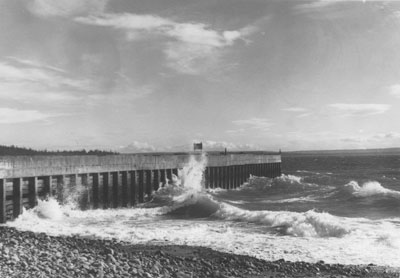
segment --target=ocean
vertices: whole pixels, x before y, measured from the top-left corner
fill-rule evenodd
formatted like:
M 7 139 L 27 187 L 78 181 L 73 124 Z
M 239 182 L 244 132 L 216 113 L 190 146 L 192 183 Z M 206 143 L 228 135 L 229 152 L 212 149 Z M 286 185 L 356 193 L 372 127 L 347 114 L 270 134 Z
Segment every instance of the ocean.
M 81 210 L 76 206 L 81 190 L 70 193 L 67 203 L 59 204 L 55 199 L 41 200 L 36 208 L 24 211 L 20 218 L 6 224 L 18 229 L 57 235 L 79 236 L 93 238 L 115 239 L 135 244 L 176 244 L 208 247 L 221 251 L 254 256 L 262 259 L 316 262 L 322 260 L 326 263 L 357 264 L 373 264 L 387 266 L 400 267 L 400 156 L 388 155 L 314 155 L 300 156 L 282 157 L 282 176 L 273 179 L 253 176 L 238 189 L 229 191 L 221 189 L 205 189 L 203 175 L 206 163 L 206 156 L 198 160 L 193 159 L 179 172 L 178 176 L 155 192 L 151 202 L 134 208 L 99 210 Z

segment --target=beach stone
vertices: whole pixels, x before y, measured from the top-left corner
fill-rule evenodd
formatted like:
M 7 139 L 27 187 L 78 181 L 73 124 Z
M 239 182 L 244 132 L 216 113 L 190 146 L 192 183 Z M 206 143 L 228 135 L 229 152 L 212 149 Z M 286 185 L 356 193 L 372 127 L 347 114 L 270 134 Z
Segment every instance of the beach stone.
M 110 254 L 108 254 L 106 258 L 106 262 L 109 263 L 116 263 L 116 259 Z

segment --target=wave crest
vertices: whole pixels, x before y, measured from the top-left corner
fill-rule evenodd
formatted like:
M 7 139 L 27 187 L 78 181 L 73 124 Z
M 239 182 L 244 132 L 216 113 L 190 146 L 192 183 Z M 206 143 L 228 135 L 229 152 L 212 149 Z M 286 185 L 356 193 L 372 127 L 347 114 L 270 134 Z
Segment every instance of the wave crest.
M 333 216 L 328 213 L 321 213 L 311 210 L 303 213 L 299 213 L 286 211 L 253 211 L 243 210 L 223 203 L 220 210 L 215 213 L 214 216 L 227 220 L 234 221 L 248 222 L 258 224 L 263 224 L 272 227 L 285 234 L 302 237 L 341 237 L 351 232 L 352 231 L 340 222 L 338 217 Z
M 344 191 L 351 194 L 356 197 L 360 197 L 381 196 L 388 196 L 398 198 L 400 198 L 400 192 L 383 187 L 379 182 L 375 181 L 370 181 L 365 183 L 361 186 L 359 186 L 358 182 L 354 181 L 350 181 L 350 182 L 344 185 L 343 188 Z

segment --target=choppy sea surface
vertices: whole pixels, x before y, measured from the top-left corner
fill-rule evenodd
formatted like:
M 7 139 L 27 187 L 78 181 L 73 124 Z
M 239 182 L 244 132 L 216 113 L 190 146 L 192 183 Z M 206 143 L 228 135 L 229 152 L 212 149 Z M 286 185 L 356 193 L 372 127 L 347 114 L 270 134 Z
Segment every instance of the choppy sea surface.
M 373 264 L 400 267 L 400 156 L 362 156 L 295 156 L 282 158 L 282 176 L 273 179 L 253 176 L 238 189 L 230 191 L 220 189 L 206 190 L 203 185 L 203 173 L 206 162 L 205 156 L 197 161 L 193 158 L 174 180 L 154 193 L 152 202 L 136 208 L 80 211 L 74 204 L 75 193 L 68 204 L 61 205 L 55 200 L 40 201 L 36 208 L 26 211 L 16 220 L 7 224 L 19 229 L 47 233 L 51 235 L 77 235 L 93 238 L 112 238 L 134 243 L 169 244 L 179 244 L 211 247 L 217 250 L 249 255 L 268 260 L 279 259 L 314 262 L 323 260 L 327 263 L 360 264 Z

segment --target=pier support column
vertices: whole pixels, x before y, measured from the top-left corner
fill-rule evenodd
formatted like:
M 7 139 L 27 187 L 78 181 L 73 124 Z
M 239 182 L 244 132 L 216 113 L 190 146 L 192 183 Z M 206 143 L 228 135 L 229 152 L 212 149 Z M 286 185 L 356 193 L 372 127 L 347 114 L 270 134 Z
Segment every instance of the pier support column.
M 138 183 L 139 181 L 138 188 L 138 199 L 139 203 L 143 203 L 144 202 L 144 198 L 145 174 L 144 170 L 139 170 L 138 172 L 137 170 L 138 176 Z
M 110 202 L 111 198 L 110 189 L 110 173 L 108 172 L 106 172 L 102 174 L 103 176 L 103 208 L 107 209 L 108 208 L 110 207 Z
M 52 182 L 51 176 L 45 176 L 41 179 L 43 180 L 43 192 L 46 199 L 47 196 L 51 197 L 52 195 L 53 197 Z
M 151 197 L 153 190 L 153 178 L 152 171 L 150 170 L 146 170 L 145 172 L 146 180 L 145 185 L 146 183 L 145 190 L 145 194 L 147 195 L 147 199 L 146 197 L 145 201 L 149 201 L 151 198 Z
M 172 173 L 177 177 L 178 177 L 178 174 L 179 172 L 177 168 L 173 168 L 175 169 L 172 169 Z
M 53 177 L 50 176 L 49 178 L 49 182 L 50 186 L 52 192 L 56 191 L 57 200 L 61 203 L 62 203 L 64 192 L 64 175 L 54 176 L 56 184 L 54 189 L 53 186 Z M 45 180 L 43 180 L 43 184 L 45 184 Z
M 238 188 L 240 184 L 240 167 L 239 165 L 235 165 L 234 168 L 234 175 L 235 173 L 234 180 L 235 178 L 234 183 L 234 188 Z
M 166 174 L 168 181 L 168 182 L 172 182 L 172 175 L 173 173 L 172 169 L 166 169 Z
M 22 185 L 23 183 L 22 178 L 13 178 L 13 218 L 17 218 L 22 212 L 22 208 L 23 204 L 22 203 Z
M 225 169 L 225 182 L 224 189 L 228 189 L 230 188 L 231 172 L 231 168 L 230 166 L 226 166 Z
M 229 168 L 229 185 L 228 189 L 233 189 L 234 187 L 234 180 L 235 170 L 233 165 L 230 165 Z
M 213 167 L 214 183 L 213 181 L 214 188 L 216 188 L 221 187 L 222 179 L 222 174 L 221 170 L 222 171 L 220 167 Z
M 267 165 L 266 174 L 265 176 L 269 178 L 272 178 L 274 175 L 274 164 L 272 163 L 268 163 Z
M 213 186 L 213 178 L 214 180 L 213 173 L 213 167 L 207 167 L 208 169 L 208 188 L 213 188 L 214 184 Z
M 130 207 L 130 200 L 129 196 L 131 195 L 130 192 L 130 187 L 128 184 L 128 173 L 127 171 L 123 171 L 122 173 L 121 171 L 121 186 L 122 184 L 121 196 L 122 206 L 125 207 Z
M 240 187 L 243 183 L 243 165 L 238 165 L 238 187 Z
M 216 168 L 214 167 L 209 167 L 210 181 L 209 180 L 210 184 L 210 188 L 215 188 L 217 187 L 216 178 Z
M 36 206 L 38 202 L 37 203 L 38 191 L 37 193 L 38 178 L 36 177 L 30 177 L 28 180 L 28 189 L 29 203 L 29 207 L 32 208 Z
M 229 166 L 225 166 L 224 168 L 223 166 L 224 174 L 224 181 L 223 188 L 225 189 L 229 189 L 230 183 L 230 168 Z
M 206 167 L 204 171 L 204 188 L 208 189 L 209 188 L 211 187 L 210 182 L 210 168 L 208 167 Z
M 5 223 L 6 223 L 6 179 L 0 179 L 0 224 Z
M 254 176 L 256 175 L 256 165 L 254 164 L 250 164 L 250 169 L 249 167 L 250 171 L 250 174 Z
M 231 185 L 230 189 L 232 189 L 236 188 L 237 183 L 236 182 L 236 167 L 237 166 L 233 165 L 231 167 L 232 171 L 231 169 L 232 178 L 231 181 Z
M 224 177 L 223 178 L 224 174 L 222 171 L 222 167 L 213 167 L 212 166 L 214 179 L 213 184 L 213 188 L 222 188 L 222 184 Z
M 246 165 L 241 165 L 241 185 L 245 183 L 243 182 L 245 182 L 247 178 L 246 171 Z
M 99 207 L 99 173 L 92 173 L 92 191 L 93 199 L 92 197 L 93 203 L 93 207 L 94 209 L 98 209 Z
M 224 175 L 223 168 L 224 167 L 214 167 L 215 183 L 215 188 L 223 188 Z
M 93 207 L 93 198 L 91 186 L 89 183 L 89 174 L 85 173 L 80 175 L 81 185 L 84 189 L 82 199 L 82 209 L 89 209 Z
M 275 163 L 270 163 L 272 169 L 270 171 L 270 176 L 271 178 L 275 178 L 277 175 L 277 164 Z
M 273 167 L 270 174 L 271 178 L 273 178 L 277 176 L 278 174 L 277 164 L 275 163 L 271 163 L 272 168 Z
M 232 185 L 231 189 L 235 189 L 236 188 L 238 183 L 237 182 L 237 169 L 236 165 L 232 165 L 231 168 L 232 166 Z
M 161 178 L 160 171 L 161 170 L 156 169 L 154 170 L 153 171 L 153 187 L 154 191 L 157 191 L 159 189 L 160 185 Z
M 119 206 L 120 201 L 119 194 L 119 184 L 120 186 L 119 172 L 113 172 L 111 173 L 112 179 L 112 207 L 114 208 L 118 208 Z
M 167 182 L 166 181 L 167 176 L 166 169 L 161 169 L 160 172 L 160 178 L 162 185 L 160 186 L 164 187 L 165 186 Z
M 131 188 L 130 201 L 131 205 L 133 206 L 137 204 L 138 202 L 138 176 L 137 171 L 130 171 L 130 182 L 129 187 Z
M 281 176 L 282 175 L 281 164 L 282 163 L 277 163 L 278 165 L 278 176 Z

